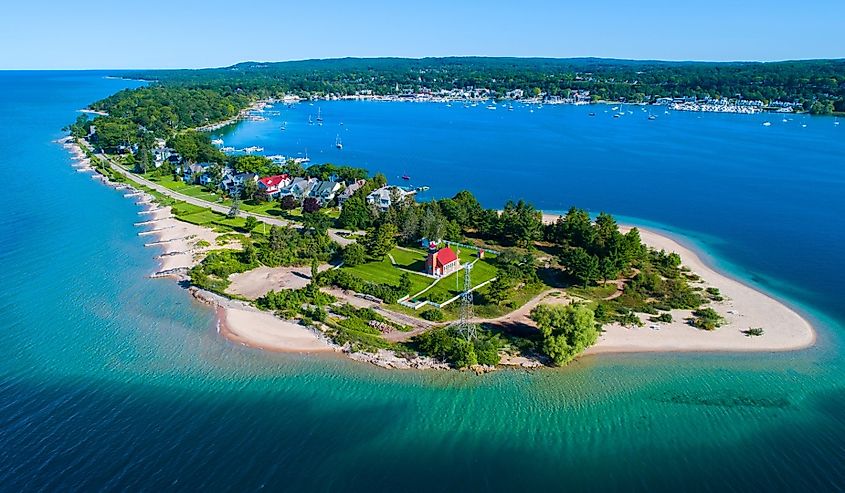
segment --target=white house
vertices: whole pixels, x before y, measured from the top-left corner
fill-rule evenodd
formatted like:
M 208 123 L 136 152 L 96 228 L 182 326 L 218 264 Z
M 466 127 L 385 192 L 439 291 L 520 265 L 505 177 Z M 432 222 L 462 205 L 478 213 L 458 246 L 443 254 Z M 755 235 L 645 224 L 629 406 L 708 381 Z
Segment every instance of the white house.
M 366 198 L 367 203 L 375 205 L 381 210 L 384 211 L 388 210 L 392 204 L 392 202 L 394 195 L 401 201 L 405 200 L 407 196 L 412 196 L 416 192 L 408 191 L 396 186 L 385 186 L 371 192 Z

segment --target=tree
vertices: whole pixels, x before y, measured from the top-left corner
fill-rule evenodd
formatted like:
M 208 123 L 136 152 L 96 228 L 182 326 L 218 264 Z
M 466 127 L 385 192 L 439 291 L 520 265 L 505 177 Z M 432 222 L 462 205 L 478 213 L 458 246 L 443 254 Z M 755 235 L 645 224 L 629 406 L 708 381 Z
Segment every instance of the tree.
M 568 363 L 584 350 L 596 342 L 598 335 L 593 311 L 584 305 L 577 304 L 564 306 L 539 305 L 532 310 L 530 316 L 537 325 L 542 335 L 542 351 L 558 366 Z
M 245 221 L 244 228 L 247 232 L 251 232 L 258 225 L 258 221 L 255 217 L 250 215 L 246 217 Z
M 522 247 L 529 247 L 535 241 L 541 239 L 543 230 L 541 213 L 535 210 L 533 206 L 521 200 L 516 203 L 509 201 L 506 203 L 500 219 L 501 223 L 502 234 L 508 243 Z
M 367 250 L 368 255 L 373 259 L 382 260 L 396 245 L 396 237 L 397 233 L 396 226 L 390 223 L 383 223 L 377 227 L 369 229 L 363 240 L 363 244 Z
M 599 261 L 597 257 L 588 253 L 584 248 L 579 247 L 575 247 L 567 250 L 561 257 L 561 263 L 563 263 L 567 272 L 574 278 L 586 287 L 597 280 L 599 276 Z
M 297 199 L 292 195 L 283 195 L 280 200 L 280 207 L 285 210 L 291 210 L 296 209 L 300 205 Z
M 333 224 L 333 219 L 326 215 L 325 213 L 319 211 L 317 212 L 305 212 L 302 216 L 302 223 L 305 228 L 313 230 L 319 235 L 325 235 L 327 231 Z
M 364 247 L 356 242 L 357 243 L 352 243 L 345 247 L 342 253 L 342 260 L 345 265 L 351 267 L 364 263 L 366 253 Z
M 367 205 L 363 197 L 356 193 L 344 202 L 342 208 L 338 221 L 338 225 L 342 228 L 354 230 L 365 229 L 371 226 L 372 222 L 372 217 L 370 214 L 370 209 Z
M 265 196 L 265 195 L 258 186 L 256 181 L 249 179 L 244 181 L 240 191 L 240 198 L 246 201 L 251 201 L 255 202 L 259 200 Z
M 232 200 L 232 204 L 228 213 L 227 214 L 227 218 L 231 219 L 237 217 L 239 214 L 240 204 L 240 200 L 236 198 Z
M 271 160 L 263 156 L 253 155 L 245 155 L 243 156 L 239 156 L 234 159 L 232 164 L 234 169 L 239 173 L 254 173 L 260 176 L 265 176 L 271 173 L 273 166 L 273 164 Z
M 303 207 L 303 213 L 314 213 L 320 210 L 321 207 L 318 199 L 314 197 L 306 197 L 303 202 L 302 209 Z
M 316 257 L 313 257 L 311 263 L 311 272 L 310 285 L 315 286 L 318 278 L 319 270 L 319 263 Z
M 497 276 L 497 279 L 490 284 L 486 294 L 490 301 L 496 304 L 501 304 L 508 296 L 511 286 L 510 280 L 500 271 Z

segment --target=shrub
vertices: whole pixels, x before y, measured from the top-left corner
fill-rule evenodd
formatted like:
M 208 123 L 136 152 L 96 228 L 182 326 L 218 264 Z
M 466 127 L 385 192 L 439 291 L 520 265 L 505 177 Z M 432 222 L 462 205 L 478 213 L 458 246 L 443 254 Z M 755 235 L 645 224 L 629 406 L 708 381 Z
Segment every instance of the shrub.
M 292 195 L 284 195 L 280 200 L 280 207 L 285 210 L 291 210 L 296 209 L 300 205 L 297 199 Z
M 716 329 L 724 323 L 724 319 L 716 311 L 708 307 L 707 308 L 703 308 L 693 311 L 693 317 L 690 321 L 690 324 L 701 329 L 711 331 Z
M 423 312 L 421 315 L 422 318 L 429 321 L 437 322 L 441 322 L 446 319 L 445 315 L 442 310 L 437 308 L 433 308 Z
M 752 337 L 761 336 L 764 334 L 764 329 L 760 327 L 756 327 L 754 328 L 750 328 L 746 330 L 740 331 L 748 337 Z

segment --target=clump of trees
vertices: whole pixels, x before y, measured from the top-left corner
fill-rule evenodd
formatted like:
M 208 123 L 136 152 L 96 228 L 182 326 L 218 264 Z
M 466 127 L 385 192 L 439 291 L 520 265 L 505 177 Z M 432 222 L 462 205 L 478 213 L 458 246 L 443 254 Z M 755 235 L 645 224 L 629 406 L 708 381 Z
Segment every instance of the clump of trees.
M 541 352 L 550 359 L 553 364 L 560 366 L 567 364 L 587 348 L 595 343 L 598 337 L 598 330 L 593 311 L 585 305 L 578 304 L 564 306 L 540 305 L 533 309 L 530 315 L 539 328 L 542 338 L 540 345 Z
M 419 335 L 414 338 L 414 346 L 422 353 L 449 363 L 459 369 L 471 367 L 478 364 L 496 366 L 500 361 L 499 352 L 503 345 L 500 337 L 483 330 L 478 330 L 478 337 L 474 340 L 466 340 L 453 326 L 431 330 Z

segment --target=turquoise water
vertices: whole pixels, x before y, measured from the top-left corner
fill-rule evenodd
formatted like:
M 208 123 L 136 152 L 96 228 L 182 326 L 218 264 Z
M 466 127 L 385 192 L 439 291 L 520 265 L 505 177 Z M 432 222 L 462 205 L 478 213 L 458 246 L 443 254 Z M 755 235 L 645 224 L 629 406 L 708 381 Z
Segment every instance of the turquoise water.
M 92 72 L 0 73 L 0 163 L 9 183 L 0 199 L 0 263 L 4 273 L 0 296 L 0 490 L 277 490 L 587 489 L 710 490 L 833 490 L 845 485 L 845 389 L 840 335 L 845 315 L 828 273 L 841 271 L 843 154 L 845 141 L 829 119 L 809 119 L 807 128 L 776 122 L 766 130 L 752 117 L 672 114 L 657 120 L 590 118 L 574 107 L 491 112 L 438 105 L 323 103 L 324 127 L 305 125 L 311 106 L 301 105 L 277 118 L 289 122 L 283 135 L 275 121 L 244 124 L 223 137 L 233 145 L 264 145 L 269 153 L 309 152 L 311 158 L 366 165 L 391 177 L 406 172 L 436 195 L 449 195 L 466 183 L 490 207 L 509 197 L 525 196 L 544 209 L 560 209 L 577 204 L 653 221 L 690 237 L 718 265 L 785 298 L 809 314 L 820 327 L 820 344 L 809 350 L 780 354 L 625 355 L 585 358 L 562 370 L 506 371 L 481 377 L 457 373 L 390 372 L 340 359 L 262 353 L 229 343 L 216 336 L 213 312 L 195 303 L 173 282 L 145 278 L 155 267 L 154 254 L 131 224 L 139 219 L 133 202 L 72 169 L 67 154 L 52 141 L 85 103 L 136 83 L 110 80 Z M 333 149 L 335 134 L 343 132 L 344 151 Z

